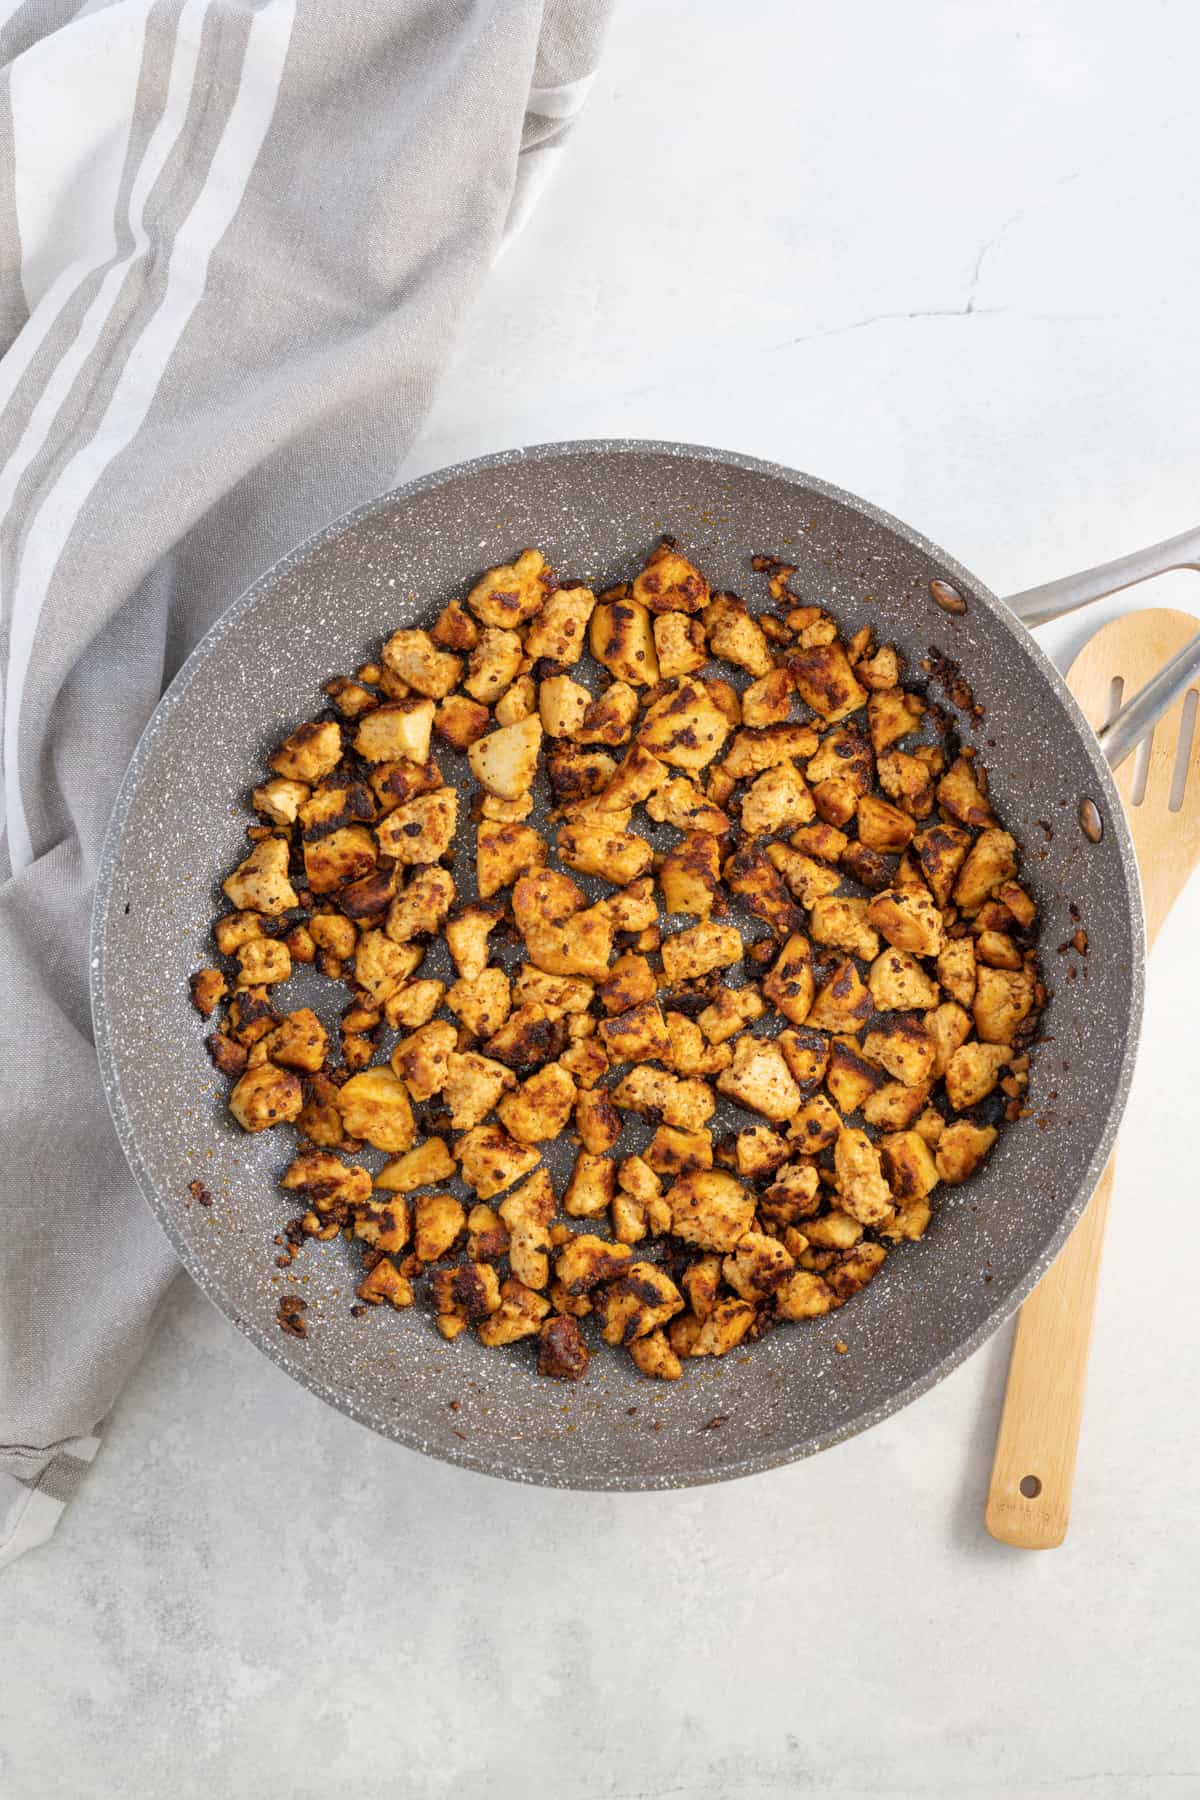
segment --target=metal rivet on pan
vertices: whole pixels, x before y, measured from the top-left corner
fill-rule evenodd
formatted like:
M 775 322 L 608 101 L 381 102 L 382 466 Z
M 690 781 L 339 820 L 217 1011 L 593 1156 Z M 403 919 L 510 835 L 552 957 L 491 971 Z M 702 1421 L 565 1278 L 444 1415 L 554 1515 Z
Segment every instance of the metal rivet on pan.
M 936 603 L 945 611 L 957 614 L 964 614 L 967 610 L 967 603 L 954 587 L 937 579 L 929 581 L 929 590 Z
M 1079 822 L 1086 837 L 1094 844 L 1101 841 L 1103 834 L 1103 823 L 1097 807 L 1090 798 L 1085 797 L 1080 800 L 1079 811 Z

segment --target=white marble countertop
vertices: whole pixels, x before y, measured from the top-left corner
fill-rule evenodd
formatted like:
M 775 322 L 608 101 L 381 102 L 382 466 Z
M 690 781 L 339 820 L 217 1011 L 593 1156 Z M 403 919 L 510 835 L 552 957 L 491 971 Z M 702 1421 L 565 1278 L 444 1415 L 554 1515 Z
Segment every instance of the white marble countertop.
M 669 1495 L 577 1495 L 519 1489 L 430 1463 L 369 1435 L 292 1385 L 181 1279 L 153 1347 L 113 1418 L 96 1468 L 53 1543 L 6 1573 L 0 1591 L 0 1793 L 8 1800 L 363 1796 L 687 1800 L 927 1800 L 1156 1800 L 1200 1794 L 1200 1715 L 1195 1704 L 1197 1544 L 1194 1060 L 1200 894 L 1193 887 L 1162 936 L 1151 972 L 1144 1048 L 1124 1131 L 1071 1533 L 1061 1551 L 1031 1556 L 993 1544 L 980 1519 L 1009 1344 L 1006 1330 L 936 1390 L 873 1431 L 813 1461 L 733 1485 Z M 612 434 L 704 440 L 810 468 L 906 517 L 1004 593 L 1195 525 L 1200 507 L 1200 235 L 1194 222 L 1200 15 L 1184 1 L 1057 0 L 989 8 L 940 0 L 797 7 L 792 0 L 628 0 L 560 182 L 495 274 L 409 468 L 413 472 L 521 441 Z M 1130 603 L 1200 608 L 1200 579 L 1180 574 L 1055 630 L 1049 645 L 1064 660 L 1100 618 Z

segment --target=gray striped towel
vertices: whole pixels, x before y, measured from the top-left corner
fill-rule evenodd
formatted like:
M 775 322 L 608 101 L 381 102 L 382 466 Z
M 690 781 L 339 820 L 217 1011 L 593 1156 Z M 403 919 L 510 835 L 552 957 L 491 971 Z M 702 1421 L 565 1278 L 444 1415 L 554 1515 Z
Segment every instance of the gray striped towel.
M 607 0 L 0 0 L 0 699 L 3 711 L 0 924 L 0 1565 L 48 1537 L 97 1449 L 99 1426 L 138 1356 L 175 1267 L 166 1242 L 136 1193 L 107 1118 L 90 1038 L 86 951 L 93 875 L 122 770 L 162 690 L 201 634 L 246 584 L 299 539 L 394 482 L 466 308 L 505 235 L 518 224 L 584 96 L 598 54 Z

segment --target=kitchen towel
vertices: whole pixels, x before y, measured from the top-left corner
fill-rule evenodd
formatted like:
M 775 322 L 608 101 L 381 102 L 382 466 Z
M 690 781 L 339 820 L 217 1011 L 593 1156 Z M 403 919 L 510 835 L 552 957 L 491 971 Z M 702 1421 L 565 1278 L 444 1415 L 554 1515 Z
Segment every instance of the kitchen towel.
M 560 147 L 596 64 L 609 0 L 339 0 L 0 0 L 0 698 L 3 704 L 3 835 L 0 856 L 0 1565 L 48 1537 L 96 1451 L 100 1424 L 139 1355 L 176 1264 L 126 1168 L 107 1115 L 90 1036 L 87 950 L 93 883 L 107 821 L 124 768 L 162 690 L 207 627 L 256 575 L 323 524 L 393 484 L 478 283 Z

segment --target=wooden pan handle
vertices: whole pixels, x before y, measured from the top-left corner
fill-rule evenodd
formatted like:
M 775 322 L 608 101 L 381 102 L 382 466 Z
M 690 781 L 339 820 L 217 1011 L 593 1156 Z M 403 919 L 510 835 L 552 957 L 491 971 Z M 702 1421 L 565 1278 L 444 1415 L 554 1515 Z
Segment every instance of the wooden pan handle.
M 1061 1545 L 1068 1527 L 1075 1464 L 1087 1381 L 1088 1358 L 1101 1256 L 1115 1166 L 1114 1152 L 1082 1218 L 1052 1266 L 1021 1309 L 1008 1376 L 1008 1383 L 985 1511 L 986 1527 L 995 1539 L 1028 1550 Z

